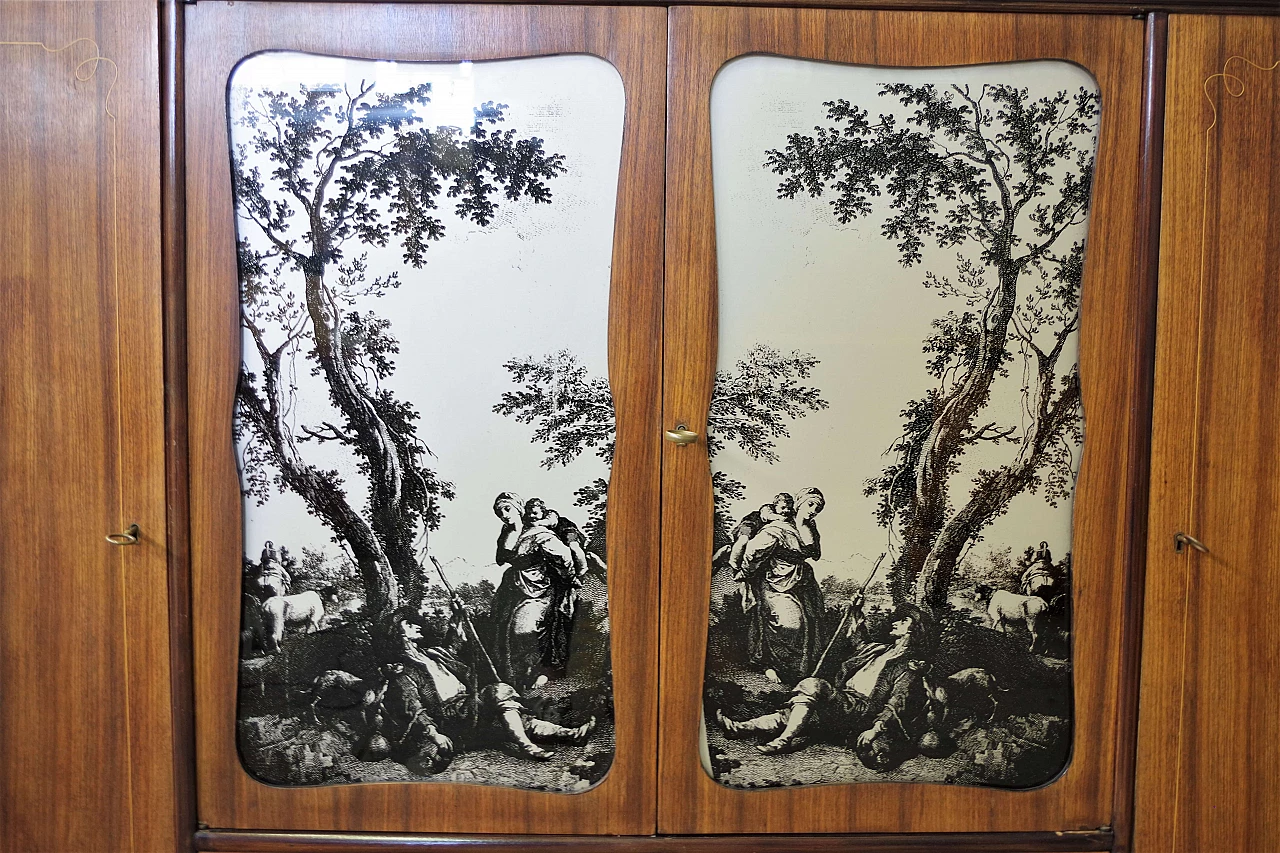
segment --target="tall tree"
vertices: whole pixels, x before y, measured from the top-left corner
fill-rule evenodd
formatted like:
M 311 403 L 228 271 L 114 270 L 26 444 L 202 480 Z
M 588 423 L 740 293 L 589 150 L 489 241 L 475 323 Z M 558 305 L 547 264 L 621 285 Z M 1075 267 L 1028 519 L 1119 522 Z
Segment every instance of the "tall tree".
M 545 444 L 544 469 L 567 464 L 589 448 L 608 465 L 612 464 L 616 438 L 613 405 L 607 379 L 591 376 L 572 353 L 564 350 L 550 355 L 512 359 L 504 365 L 521 390 L 505 392 L 493 411 L 523 423 L 535 425 L 534 440 Z M 819 360 L 800 352 L 785 353 L 757 343 L 729 370 L 717 371 L 708 415 L 707 446 L 712 459 L 731 441 L 752 458 L 775 462 L 777 439 L 789 437 L 787 422 L 828 407 L 817 389 L 803 384 Z M 575 504 L 588 509 L 588 531 L 597 547 L 603 547 L 608 480 L 599 478 L 577 490 Z M 719 470 L 712 477 L 715 505 L 715 526 L 718 545 L 727 540 L 732 520 L 728 513 L 728 503 L 743 498 L 745 485 Z
M 841 99 L 825 103 L 828 124 L 811 135 L 791 134 L 784 149 L 767 152 L 766 166 L 782 177 L 777 190 L 781 198 L 830 196 L 835 220 L 845 224 L 883 210 L 882 235 L 895 243 L 904 268 L 922 262 L 926 243 L 959 250 L 956 277 L 926 273 L 924 285 L 965 300 L 968 310 L 939 318 L 924 345 L 930 373 L 938 383 L 903 409 L 904 433 L 892 446 L 893 462 L 868 483 L 868 493 L 880 495 L 879 522 L 899 531 L 902 545 L 891 574 L 893 595 L 936 608 L 943 605 L 960 555 L 1019 493 L 1039 489 L 1053 503 L 1073 488 L 1072 451 L 1080 439 L 1080 392 L 1077 365 L 1061 363 L 1064 349 L 1076 331 L 1084 247 L 1082 229 L 1089 207 L 1099 102 L 1097 93 L 1086 88 L 1035 98 L 1026 89 L 1006 85 L 950 86 L 892 84 L 881 87 L 880 96 L 897 100 L 901 108 L 872 119 L 868 110 Z M 980 417 L 998 377 L 1006 376 L 1015 348 L 1024 360 L 1023 406 L 1025 424 L 1003 426 Z M 1013 460 L 977 473 L 967 500 L 953 507 L 949 486 L 966 451 L 981 442 L 1013 445 Z
M 401 285 L 398 273 L 371 277 L 366 253 L 350 254 L 348 245 L 382 248 L 395 241 L 407 265 L 422 268 L 429 245 L 445 236 L 446 224 L 437 211 L 442 196 L 452 199 L 457 218 L 483 225 L 490 224 L 501 201 L 551 202 L 547 181 L 565 171 L 562 155 L 545 153 L 542 140 L 499 128 L 507 105 L 487 103 L 476 109 L 471 128 L 427 127 L 417 111 L 431 100 L 429 83 L 393 93 L 377 93 L 375 83 L 363 82 L 354 90 L 337 86 L 302 87 L 295 93 L 262 89 L 240 92 L 234 120 L 245 140 L 232 153 L 233 190 L 240 223 L 239 257 L 242 286 L 242 319 L 261 364 L 260 375 L 243 366 L 237 395 L 238 437 L 242 439 L 246 490 L 264 500 L 270 483 L 298 494 L 355 559 L 373 616 L 421 599 L 425 589 L 414 546 L 441 521 L 439 501 L 453 498 L 452 487 L 426 464 L 429 449 L 416 432 L 417 410 L 381 384 L 392 374 L 398 346 L 388 321 L 355 305 Z M 363 509 L 354 507 L 342 476 L 305 458 L 304 442 L 336 445 L 351 453 L 368 486 Z M 298 361 L 325 383 L 336 418 L 313 425 L 295 426 Z

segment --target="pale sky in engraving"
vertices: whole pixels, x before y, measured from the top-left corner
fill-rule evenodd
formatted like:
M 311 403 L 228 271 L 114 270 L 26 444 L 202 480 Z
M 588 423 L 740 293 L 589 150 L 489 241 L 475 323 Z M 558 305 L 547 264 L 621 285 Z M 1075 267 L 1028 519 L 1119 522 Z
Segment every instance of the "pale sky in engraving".
M 595 375 L 606 375 L 607 314 L 615 203 L 625 96 L 618 72 L 601 58 L 574 55 L 494 62 L 436 64 L 376 62 L 276 53 L 249 58 L 237 68 L 232 81 L 232 107 L 243 89 L 257 87 L 281 89 L 376 80 L 380 91 L 399 91 L 427 80 L 433 84 L 432 103 L 420 111 L 429 125 L 469 126 L 473 108 L 489 100 L 509 105 L 503 127 L 543 138 L 546 151 L 564 154 L 568 172 L 551 181 L 552 204 L 505 203 L 487 228 L 461 222 L 452 214 L 452 200 L 441 196 L 440 209 L 448 234 L 428 249 L 426 265 L 418 270 L 404 263 L 395 244 L 383 250 L 347 244 L 348 258 L 367 250 L 372 274 L 399 270 L 401 287 L 358 306 L 389 319 L 400 347 L 396 372 L 386 385 L 420 412 L 418 434 L 436 456 L 429 464 L 456 488 L 457 498 L 443 505 L 444 521 L 430 539 L 430 551 L 449 568 L 452 581 L 498 580 L 502 570 L 492 562 L 500 524 L 490 508 L 497 493 L 510 490 L 526 498 L 537 496 L 581 524 L 587 517 L 573 506 L 573 490 L 608 473 L 605 465 L 589 451 L 565 468 L 542 469 L 543 449 L 531 443 L 532 427 L 491 412 L 503 392 L 516 389 L 501 364 L 511 358 L 571 349 Z M 246 501 L 245 552 L 255 559 L 268 538 L 300 555 L 303 546 L 339 554 L 328 530 L 309 515 L 301 498 L 286 492 L 261 507 Z M 298 363 L 296 422 L 311 424 L 334 417 L 323 383 Z M 347 481 L 350 501 L 359 511 L 365 505 L 363 479 L 345 452 L 302 444 L 307 460 L 339 470 Z M 241 222 L 242 234 L 257 238 L 256 225 Z M 233 127 L 233 141 L 246 132 Z

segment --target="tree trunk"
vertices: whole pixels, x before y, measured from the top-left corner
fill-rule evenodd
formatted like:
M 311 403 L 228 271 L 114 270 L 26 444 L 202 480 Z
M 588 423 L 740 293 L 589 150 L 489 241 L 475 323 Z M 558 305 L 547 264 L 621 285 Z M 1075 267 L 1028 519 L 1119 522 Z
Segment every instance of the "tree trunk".
M 270 449 L 286 486 L 304 499 L 309 509 L 346 542 L 356 560 L 365 590 L 367 607 L 374 613 L 387 612 L 399 607 L 401 599 L 400 586 L 372 528 L 350 507 L 344 494 L 314 467 L 304 462 L 296 447 L 290 426 L 283 419 L 279 402 L 279 359 L 268 356 L 264 360 L 264 390 L 267 400 L 265 404 L 253 389 L 242 385 L 238 393 L 242 412 L 258 436 Z
M 896 603 L 908 600 L 945 524 L 948 499 L 947 484 L 962 446 L 962 441 L 975 415 L 988 400 L 991 386 L 1005 356 L 1008 328 L 1016 305 L 1018 280 L 1021 267 L 1007 260 L 997 265 L 999 280 L 988 300 L 981 319 L 982 329 L 978 355 L 959 387 L 946 397 L 934 419 L 913 471 L 915 486 L 902 535 L 903 549 L 893 568 L 890 589 Z
M 324 288 L 321 253 L 317 252 L 306 272 L 306 303 L 314 333 L 317 356 L 328 386 L 331 400 L 356 432 L 354 450 L 364 461 L 369 484 L 370 521 L 385 557 L 385 564 L 393 574 L 392 582 L 399 586 L 404 602 L 413 606 L 420 604 L 424 593 L 423 577 L 413 549 L 414 526 L 403 509 L 404 481 L 406 468 L 392 431 L 379 414 L 374 403 L 344 358 L 344 335 L 339 314 Z
M 1043 462 L 1044 453 L 1052 443 L 1060 438 L 1062 431 L 1077 415 L 1080 402 L 1079 374 L 1074 374 L 1057 399 L 1049 403 L 1056 376 L 1056 353 L 1052 360 L 1041 360 L 1038 381 L 1038 402 L 1035 419 L 1024 435 L 1016 460 L 997 471 L 977 489 L 963 508 L 945 525 L 936 538 L 917 577 L 913 593 L 915 603 L 936 610 L 945 605 L 959 557 L 967 544 L 1007 508 L 1012 499 L 1026 490 Z

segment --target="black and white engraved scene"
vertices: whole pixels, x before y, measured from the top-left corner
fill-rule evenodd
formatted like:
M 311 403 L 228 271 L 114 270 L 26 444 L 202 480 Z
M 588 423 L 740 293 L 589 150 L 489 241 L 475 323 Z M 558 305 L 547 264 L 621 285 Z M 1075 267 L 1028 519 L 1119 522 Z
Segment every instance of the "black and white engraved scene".
M 1088 73 L 1062 62 L 894 72 L 753 56 L 728 65 L 717 79 L 712 106 L 722 353 L 708 420 L 715 507 L 711 612 L 704 693 L 704 766 L 719 783 L 740 788 L 883 781 L 1031 788 L 1052 782 L 1069 764 L 1073 738 L 1071 505 L 1084 436 L 1077 349 L 1080 293 L 1100 103 Z
M 245 513 L 238 742 L 245 768 L 261 781 L 287 786 L 382 781 L 462 782 L 571 793 L 588 789 L 607 774 L 614 752 L 605 530 L 614 423 L 605 363 L 614 198 L 622 134 L 622 85 L 616 71 L 601 59 L 578 56 L 486 63 L 389 63 L 270 52 L 247 59 L 233 75 L 229 105 L 240 275 L 243 352 L 234 429 Z

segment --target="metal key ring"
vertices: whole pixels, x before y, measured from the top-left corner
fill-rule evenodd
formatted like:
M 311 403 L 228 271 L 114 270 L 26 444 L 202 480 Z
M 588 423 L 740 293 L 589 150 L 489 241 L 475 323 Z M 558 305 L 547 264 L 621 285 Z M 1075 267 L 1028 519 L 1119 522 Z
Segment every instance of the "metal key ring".
M 105 538 L 107 542 L 114 545 L 121 546 L 136 544 L 139 540 L 140 531 L 139 527 L 136 523 L 130 525 L 126 531 L 121 533 L 108 534 Z

